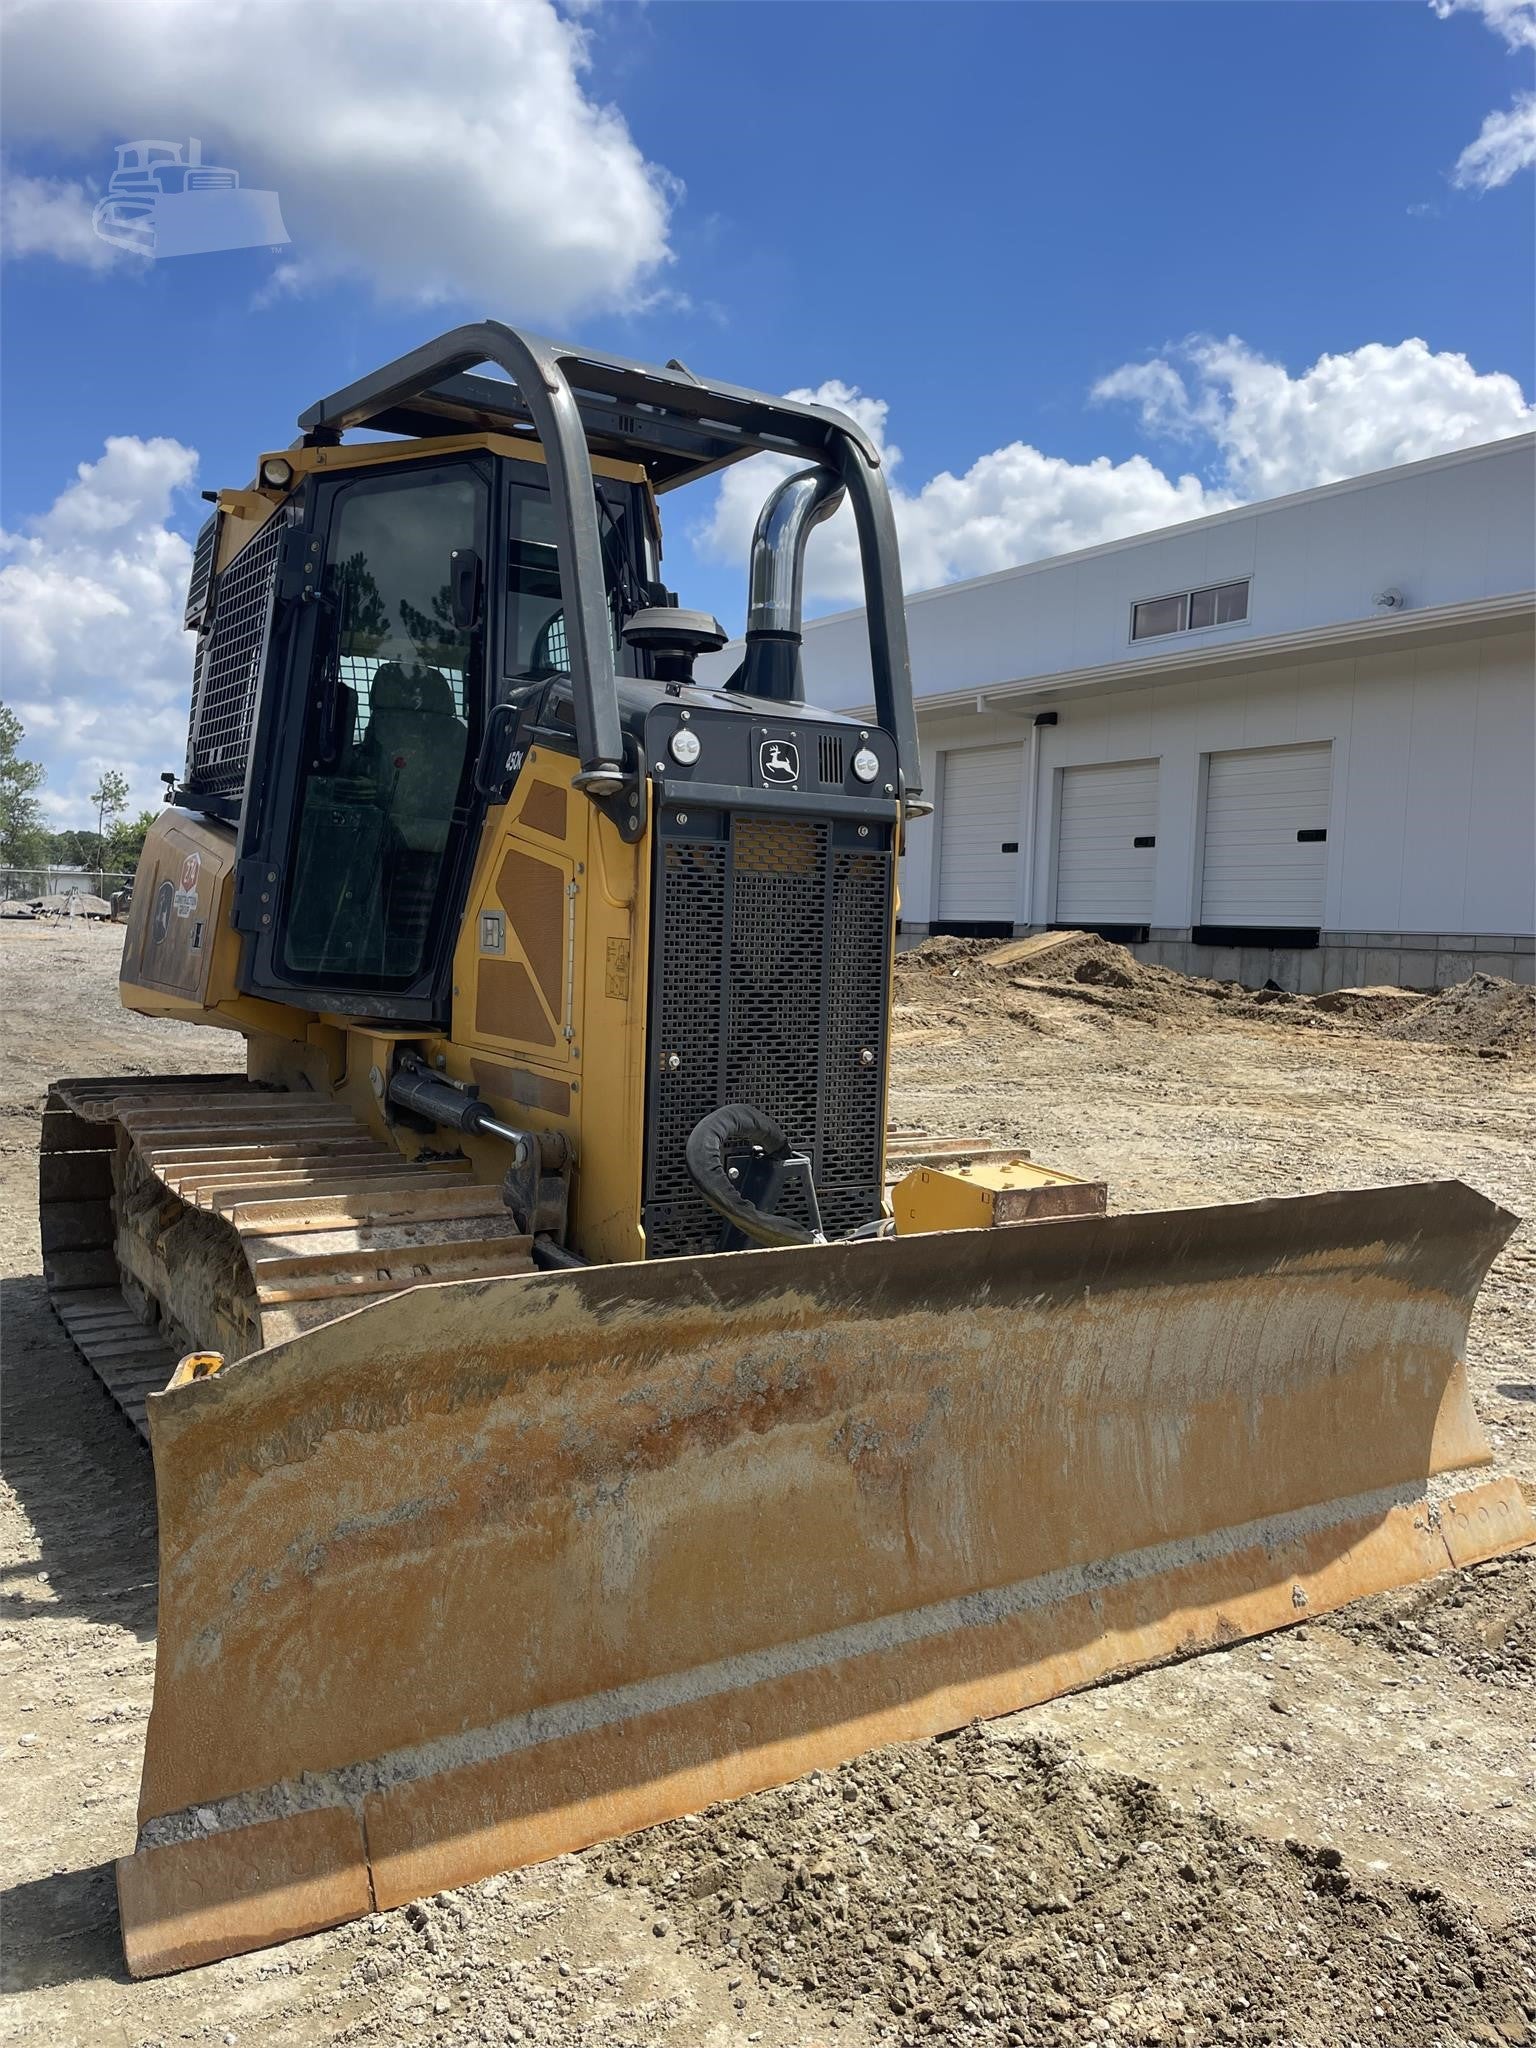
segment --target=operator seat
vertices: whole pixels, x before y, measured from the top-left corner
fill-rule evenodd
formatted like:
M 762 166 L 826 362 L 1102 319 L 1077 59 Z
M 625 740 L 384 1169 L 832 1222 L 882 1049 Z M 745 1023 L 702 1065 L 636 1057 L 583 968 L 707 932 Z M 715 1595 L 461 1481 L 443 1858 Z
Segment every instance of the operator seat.
M 405 847 L 413 853 L 441 854 L 446 844 L 463 772 L 468 733 L 467 723 L 457 713 L 451 686 L 438 669 L 424 668 L 407 672 L 398 662 L 382 664 L 374 676 L 370 693 L 369 716 L 362 749 L 366 771 L 377 787 L 383 807 Z
M 365 772 L 374 787 L 383 824 L 382 859 L 374 890 L 382 911 L 383 969 L 392 975 L 418 972 L 428 947 L 442 866 L 464 769 L 469 727 L 456 711 L 452 688 L 439 670 L 389 663 L 380 666 L 372 681 L 368 723 L 361 750 Z

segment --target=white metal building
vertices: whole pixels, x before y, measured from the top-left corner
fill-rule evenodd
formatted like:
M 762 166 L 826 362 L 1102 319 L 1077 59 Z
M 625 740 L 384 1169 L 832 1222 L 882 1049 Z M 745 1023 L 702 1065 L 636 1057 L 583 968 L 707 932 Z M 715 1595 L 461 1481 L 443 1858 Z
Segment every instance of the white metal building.
M 1532 981 L 1536 926 L 1536 436 L 1527 435 L 1342 482 L 909 597 L 908 616 L 927 786 L 936 814 L 912 827 L 903 868 L 903 930 L 1020 931 L 1084 925 L 1134 944 L 1142 957 L 1216 976 L 1311 990 L 1372 981 L 1441 986 L 1477 968 Z M 815 620 L 804 634 L 807 698 L 842 710 L 872 704 L 861 615 Z

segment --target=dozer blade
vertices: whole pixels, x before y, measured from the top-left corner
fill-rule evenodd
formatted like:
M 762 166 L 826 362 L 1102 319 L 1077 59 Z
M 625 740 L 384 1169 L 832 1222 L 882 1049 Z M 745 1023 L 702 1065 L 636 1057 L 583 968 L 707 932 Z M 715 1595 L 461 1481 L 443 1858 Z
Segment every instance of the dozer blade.
M 151 1974 L 252 1948 L 698 1809 L 888 1743 L 1002 1713 L 1148 1662 L 1244 1637 L 1532 1540 L 1536 1527 L 1517 1488 L 1502 1481 L 1430 1501 L 1432 1476 L 1489 1461 L 1460 1360 L 1475 1292 L 1515 1219 L 1467 1187 L 1451 1183 L 419 1287 L 150 1400 L 161 1531 L 160 1631 L 136 1853 L 118 1866 L 129 1968 Z

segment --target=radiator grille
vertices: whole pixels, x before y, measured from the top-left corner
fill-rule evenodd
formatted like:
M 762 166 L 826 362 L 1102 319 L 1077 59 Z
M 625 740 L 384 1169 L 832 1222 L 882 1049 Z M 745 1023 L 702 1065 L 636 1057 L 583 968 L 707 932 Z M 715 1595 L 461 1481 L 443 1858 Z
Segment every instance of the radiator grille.
M 823 731 L 819 736 L 818 742 L 820 779 L 823 785 L 835 788 L 841 787 L 844 780 L 844 750 L 841 734 Z
M 766 1110 L 799 1149 L 813 1146 L 818 1136 L 818 1062 L 824 994 L 822 973 L 828 826 L 821 822 L 743 816 L 736 821 L 733 848 L 735 879 L 727 990 L 724 1100 L 738 1100 Z
M 698 1120 L 720 1105 L 718 1044 L 722 1011 L 727 845 L 722 842 L 666 841 L 662 851 L 661 897 L 666 909 L 659 942 L 666 961 L 655 993 L 650 1044 L 653 1073 L 665 1075 L 665 1087 L 658 1088 L 647 1176 L 649 1199 L 666 1205 L 697 1203 L 696 1192 L 683 1155 L 687 1137 Z
M 829 977 L 826 1033 L 829 1045 L 851 1049 L 851 1057 L 829 1060 L 825 1080 L 825 1110 L 828 1127 L 844 1135 L 840 1171 L 860 1184 L 879 1184 L 881 1171 L 883 1045 L 886 1019 L 887 890 L 888 860 L 882 855 L 842 851 L 833 856 L 830 898 L 831 952 L 840 969 Z M 867 1064 L 860 1056 L 866 1049 L 876 1056 Z
M 287 521 L 281 512 L 274 514 L 219 575 L 215 588 L 212 624 L 201 640 L 195 677 L 186 784 L 190 792 L 236 796 L 243 790 L 253 722 L 265 655 L 279 549 Z
M 855 829 L 820 819 L 744 814 L 728 822 L 721 837 L 663 838 L 658 858 L 649 1052 L 651 1066 L 645 1172 L 645 1223 L 651 1256 L 706 1252 L 719 1246 L 722 1225 L 692 1184 L 684 1156 L 687 1137 L 699 1119 L 724 1102 L 743 1101 L 766 1111 L 813 1160 L 818 1196 L 829 1235 L 839 1235 L 879 1214 L 892 856 L 839 842 Z M 785 1213 L 809 1220 L 803 1190 L 791 1184 L 782 1203 Z

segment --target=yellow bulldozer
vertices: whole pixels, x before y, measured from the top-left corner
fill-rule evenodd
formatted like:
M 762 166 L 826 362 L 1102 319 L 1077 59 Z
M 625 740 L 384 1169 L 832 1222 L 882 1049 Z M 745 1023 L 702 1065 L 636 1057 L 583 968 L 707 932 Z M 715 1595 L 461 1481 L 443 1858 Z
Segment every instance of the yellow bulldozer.
M 45 1262 L 58 1316 L 153 1453 L 160 1536 L 159 1636 L 136 1847 L 118 1866 L 128 1967 L 150 1975 L 253 1948 L 584 1845 L 1139 1666 L 1254 1634 L 1533 1539 L 1530 1506 L 1506 1480 L 1456 1491 L 1443 1476 L 1490 1461 L 1461 1364 L 1471 1304 L 1514 1219 L 1454 1181 L 1116 1216 L 1093 1184 L 972 1144 L 887 1138 L 892 966 L 902 833 L 923 805 L 894 520 L 878 449 L 840 413 L 545 342 L 490 321 L 457 329 L 312 406 L 247 487 L 221 490 L 197 541 L 185 619 L 197 636 L 188 750 L 136 874 L 120 978 L 127 1007 L 238 1034 L 242 1072 L 58 1081 L 44 1113 L 40 1178 Z M 727 635 L 662 584 L 658 495 L 762 451 L 792 459 L 756 522 L 742 658 L 694 673 Z M 872 714 L 852 718 L 806 703 L 799 641 L 803 553 L 814 526 L 847 501 L 863 558 Z

